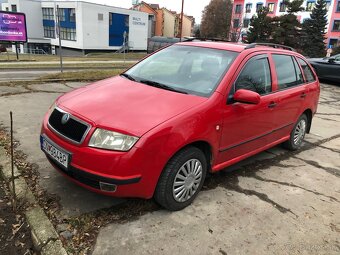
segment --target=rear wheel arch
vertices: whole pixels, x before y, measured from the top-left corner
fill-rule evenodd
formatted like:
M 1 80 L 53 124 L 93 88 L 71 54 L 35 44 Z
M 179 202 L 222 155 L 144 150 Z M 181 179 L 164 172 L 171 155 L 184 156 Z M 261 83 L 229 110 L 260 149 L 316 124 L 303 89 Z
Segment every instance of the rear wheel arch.
M 306 109 L 300 116 L 304 114 L 306 115 L 308 122 L 307 121 L 308 127 L 307 125 L 306 133 L 309 133 L 310 131 L 312 122 L 313 114 L 311 109 Z

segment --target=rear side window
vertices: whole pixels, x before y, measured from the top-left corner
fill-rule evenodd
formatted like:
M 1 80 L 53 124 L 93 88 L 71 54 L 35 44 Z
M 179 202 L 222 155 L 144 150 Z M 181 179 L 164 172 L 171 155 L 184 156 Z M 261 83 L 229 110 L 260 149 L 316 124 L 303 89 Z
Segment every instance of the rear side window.
M 269 65 L 268 58 L 265 56 L 261 57 L 255 57 L 249 60 L 241 72 L 235 84 L 235 91 L 241 89 L 245 89 L 253 91 L 258 93 L 261 95 L 267 94 L 267 93 L 271 92 L 271 78 Z
M 297 58 L 299 63 L 301 66 L 304 73 L 304 75 L 306 79 L 307 82 L 311 82 L 315 81 L 315 78 L 313 73 L 311 69 L 307 63 L 303 60 L 299 58 Z
M 299 67 L 294 63 L 294 59 L 291 56 L 287 55 L 278 55 L 272 54 L 275 65 L 278 81 L 278 85 L 279 89 L 283 89 L 298 85 L 303 83 L 303 79 Z

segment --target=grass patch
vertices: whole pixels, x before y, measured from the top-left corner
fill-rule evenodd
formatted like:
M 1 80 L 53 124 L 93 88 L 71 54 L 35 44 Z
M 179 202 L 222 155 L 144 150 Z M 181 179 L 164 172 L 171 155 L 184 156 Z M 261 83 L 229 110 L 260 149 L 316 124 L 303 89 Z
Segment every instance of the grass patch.
M 43 76 L 36 80 L 37 81 L 48 81 L 52 80 L 52 81 L 56 80 L 71 81 L 95 81 L 105 79 L 119 74 L 125 69 L 117 69 L 113 70 L 95 70 L 87 71 L 71 72 L 67 72 L 51 74 Z
M 100 68 L 112 68 L 125 69 L 129 67 L 135 63 L 85 63 L 87 62 L 80 63 L 70 63 L 64 62 L 62 67 L 69 68 L 93 68 L 91 67 Z M 12 70 L 19 69 L 34 69 L 32 68 L 41 69 L 45 69 L 58 68 L 61 66 L 58 64 L 53 63 L 49 64 L 34 64 L 36 63 L 31 64 L 27 64 L 17 63 L 18 64 L 4 65 L 0 65 L 0 70 L 3 69 L 9 70 L 14 69 Z
M 112 60 L 124 60 L 124 54 L 120 53 L 90 53 L 90 54 L 83 56 L 64 56 L 63 59 L 65 61 L 79 61 Z M 59 56 L 55 55 L 41 55 L 23 54 L 19 54 L 19 60 L 18 64 L 21 61 L 42 61 L 46 62 L 51 61 L 59 61 Z M 7 54 L 5 53 L 1 53 L 0 56 L 0 62 L 5 62 L 9 61 L 11 62 L 16 61 L 16 54 L 12 53 Z M 126 53 L 125 58 L 127 60 L 137 60 L 141 59 L 147 55 L 146 53 Z

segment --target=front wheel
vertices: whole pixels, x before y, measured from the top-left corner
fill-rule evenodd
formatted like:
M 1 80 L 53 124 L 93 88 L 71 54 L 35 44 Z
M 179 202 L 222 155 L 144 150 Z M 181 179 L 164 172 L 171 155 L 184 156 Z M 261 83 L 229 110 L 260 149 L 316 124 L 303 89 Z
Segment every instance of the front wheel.
M 297 150 L 300 148 L 305 136 L 308 124 L 308 120 L 306 115 L 304 114 L 302 114 L 295 125 L 292 131 L 291 132 L 289 140 L 283 143 L 283 146 L 288 149 L 291 150 Z
M 192 146 L 184 148 L 180 151 L 172 158 L 168 162 L 161 175 L 157 185 L 154 197 L 157 202 L 166 209 L 173 211 L 181 210 L 191 204 L 201 189 L 203 185 L 207 169 L 207 161 L 203 152 L 197 148 Z

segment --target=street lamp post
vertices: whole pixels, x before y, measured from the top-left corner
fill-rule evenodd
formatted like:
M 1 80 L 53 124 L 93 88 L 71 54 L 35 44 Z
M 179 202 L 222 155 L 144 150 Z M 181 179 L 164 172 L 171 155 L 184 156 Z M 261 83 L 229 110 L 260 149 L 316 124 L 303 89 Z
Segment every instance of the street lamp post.
M 184 0 L 182 0 L 182 8 L 181 12 L 180 27 L 180 41 L 182 41 L 183 29 L 183 16 L 184 4 Z

